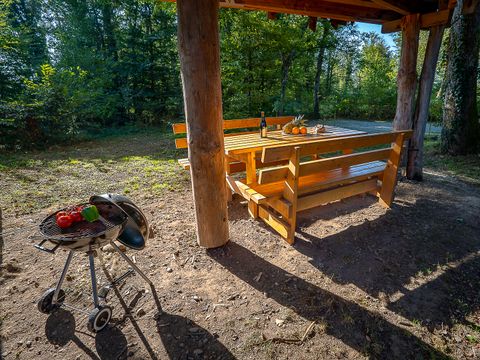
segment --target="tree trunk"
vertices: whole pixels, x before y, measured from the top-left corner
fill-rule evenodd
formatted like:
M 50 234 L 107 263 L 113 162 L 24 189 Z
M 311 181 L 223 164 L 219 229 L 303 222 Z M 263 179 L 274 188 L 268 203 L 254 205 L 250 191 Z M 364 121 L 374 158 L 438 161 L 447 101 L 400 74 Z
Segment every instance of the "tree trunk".
M 413 123 L 413 128 L 414 132 L 410 142 L 408 155 L 407 174 L 408 179 L 422 180 L 423 174 L 424 137 L 428 118 L 430 101 L 438 58 L 445 27 L 444 25 L 439 25 L 431 28 L 429 34 L 420 80 L 419 91 L 416 104 L 416 108 Z
M 477 68 L 479 60 L 480 10 L 480 5 L 476 8 L 474 14 L 462 15 L 463 0 L 459 0 L 453 14 L 448 51 L 449 55 L 446 74 L 447 82 L 445 92 L 441 149 L 445 153 L 456 155 L 461 154 L 474 153 L 480 150 L 480 127 L 477 110 L 476 92 L 477 88 Z
M 332 89 L 333 73 L 333 71 L 334 67 L 335 63 L 334 64 L 335 58 L 334 59 L 335 49 L 331 49 L 328 51 L 327 64 L 327 72 L 326 76 L 325 93 L 329 95 Z
M 329 33 L 329 29 L 328 25 L 323 24 L 323 33 L 318 43 L 319 51 L 317 57 L 316 71 L 315 75 L 313 101 L 314 99 L 313 114 L 314 118 L 319 118 L 319 96 L 321 75 L 325 51 L 326 45 L 325 47 L 327 37 Z
M 187 132 L 189 157 L 191 168 L 191 177 L 197 225 L 197 238 L 199 245 L 209 248 L 220 247 L 228 242 L 227 198 L 224 162 L 224 147 L 219 42 L 218 15 L 218 0 L 177 0 L 178 26 L 178 38 Z
M 419 14 L 405 15 L 402 26 L 402 41 L 400 62 L 397 80 L 397 88 L 398 86 L 396 113 L 393 124 L 394 130 L 404 130 L 411 129 L 412 125 L 417 81 L 416 67 L 418 51 L 419 35 Z
M 286 89 L 288 81 L 289 71 L 294 59 L 296 52 L 295 48 L 291 52 L 286 55 L 282 54 L 282 77 L 281 86 L 280 103 L 280 107 L 278 111 L 278 115 L 281 116 L 283 115 L 284 107 L 285 103 Z

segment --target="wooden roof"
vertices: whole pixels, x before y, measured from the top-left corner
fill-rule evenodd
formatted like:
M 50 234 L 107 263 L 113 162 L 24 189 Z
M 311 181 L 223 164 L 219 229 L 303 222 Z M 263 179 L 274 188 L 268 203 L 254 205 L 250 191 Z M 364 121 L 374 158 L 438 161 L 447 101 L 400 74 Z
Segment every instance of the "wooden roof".
M 219 0 L 219 6 L 225 8 L 233 8 L 265 11 L 269 13 L 282 13 L 304 15 L 316 18 L 323 18 L 351 22 L 363 22 L 383 25 L 382 32 L 388 32 L 400 31 L 401 21 L 405 15 L 414 14 L 420 14 L 420 27 L 425 29 L 435 25 L 448 23 L 453 8 L 457 0 Z M 477 0 L 464 0 L 469 3 Z

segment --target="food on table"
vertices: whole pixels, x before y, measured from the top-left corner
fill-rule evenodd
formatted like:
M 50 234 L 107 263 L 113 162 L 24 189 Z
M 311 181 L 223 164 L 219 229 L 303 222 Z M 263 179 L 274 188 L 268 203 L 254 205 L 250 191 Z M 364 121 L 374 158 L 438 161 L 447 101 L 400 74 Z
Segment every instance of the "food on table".
M 295 126 L 295 127 L 292 128 L 292 132 L 290 132 L 294 135 L 298 135 L 300 133 L 300 129 L 299 128 Z
M 300 134 L 307 134 L 307 128 L 304 126 L 302 126 L 298 129 L 300 129 Z
M 326 130 L 325 125 L 318 124 L 314 127 L 313 131 L 315 134 L 324 133 Z
M 293 134 L 293 129 L 295 128 L 299 128 L 306 125 L 306 120 L 304 119 L 304 115 L 301 115 L 297 116 L 291 121 L 283 126 L 283 132 L 286 134 Z
M 89 205 L 91 206 L 86 206 L 81 212 L 82 218 L 89 222 L 93 222 L 98 220 L 99 218 L 99 213 L 97 207 L 94 205 Z

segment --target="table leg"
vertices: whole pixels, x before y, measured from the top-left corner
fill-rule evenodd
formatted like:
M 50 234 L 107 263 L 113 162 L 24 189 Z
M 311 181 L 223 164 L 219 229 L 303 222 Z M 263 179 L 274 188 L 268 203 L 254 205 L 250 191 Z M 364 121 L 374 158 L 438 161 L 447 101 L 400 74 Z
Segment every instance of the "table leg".
M 247 154 L 246 163 L 246 180 L 247 184 L 255 183 L 257 181 L 256 166 L 256 156 L 255 152 L 252 152 Z M 248 210 L 250 215 L 254 218 L 258 218 L 258 205 L 254 202 L 249 200 L 248 205 Z
M 252 152 L 247 154 L 246 163 L 246 179 L 247 185 L 253 183 L 257 181 L 256 166 L 255 152 Z

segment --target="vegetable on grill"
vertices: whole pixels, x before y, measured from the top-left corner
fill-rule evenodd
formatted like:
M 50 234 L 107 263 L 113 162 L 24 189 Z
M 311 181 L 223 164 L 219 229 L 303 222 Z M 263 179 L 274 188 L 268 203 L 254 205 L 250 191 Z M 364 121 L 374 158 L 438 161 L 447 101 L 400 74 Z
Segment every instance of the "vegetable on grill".
M 86 221 L 91 222 L 97 221 L 99 218 L 99 213 L 97 207 L 94 205 L 93 205 L 85 207 L 81 212 L 81 215 Z

